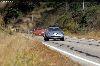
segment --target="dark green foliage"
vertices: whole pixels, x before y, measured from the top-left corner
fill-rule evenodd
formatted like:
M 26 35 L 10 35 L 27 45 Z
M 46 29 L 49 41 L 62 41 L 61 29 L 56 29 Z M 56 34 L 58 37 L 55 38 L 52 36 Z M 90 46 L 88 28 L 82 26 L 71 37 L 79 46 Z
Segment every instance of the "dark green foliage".
M 53 2 L 54 9 L 51 10 L 46 12 L 46 15 L 50 15 L 50 14 L 53 16 L 46 16 L 46 20 L 48 17 L 49 22 L 48 20 L 49 23 L 47 24 L 50 25 L 50 20 L 52 20 L 54 19 L 53 18 L 51 19 L 51 17 L 56 16 L 56 19 L 55 17 L 53 23 L 54 21 L 54 23 L 51 24 L 59 23 L 57 24 L 63 28 L 63 29 L 68 30 L 73 32 L 88 31 L 96 30 L 100 30 L 100 26 L 99 28 L 100 24 L 100 16 L 99 18 L 100 14 L 100 4 L 97 2 L 85 2 L 85 6 L 84 11 L 82 7 L 82 2 L 78 2 L 66 3 L 67 2 L 63 3 L 64 2 L 59 3 L 55 3 Z M 67 3 L 67 7 L 66 5 Z M 50 5 L 49 7 L 51 7 Z
M 10 3 L 7 4 L 11 4 L 7 6 L 9 7 L 5 7 L 4 11 L 2 12 L 5 13 L 4 19 L 5 23 L 5 25 L 10 23 L 11 18 L 12 19 L 15 19 L 19 17 L 21 15 L 25 15 L 32 11 L 33 11 L 34 7 L 39 6 L 40 6 L 40 4 L 38 0 L 27 0 L 29 1 L 25 0 L 11 0 L 14 2 Z
M 37 23 L 36 26 L 39 25 L 39 26 L 43 24 L 44 26 L 48 26 L 53 24 L 57 24 L 56 23 L 61 27 L 66 30 L 69 30 L 73 32 L 84 31 L 99 30 L 100 30 L 100 3 L 95 1 L 98 1 L 96 0 L 94 1 L 96 2 L 92 2 L 95 0 L 86 0 L 90 2 L 85 2 L 85 7 L 83 10 L 82 5 L 83 7 L 82 2 L 82 0 L 78 1 L 80 0 L 62 0 L 64 1 L 58 0 L 41 0 L 39 1 L 35 0 L 12 0 L 14 1 L 11 6 L 4 9 L 6 9 L 5 11 L 6 13 L 4 17 L 5 24 L 9 24 L 10 20 L 9 22 L 10 19 L 15 19 L 19 17 L 21 15 L 25 15 L 33 11 L 34 7 L 39 6 L 41 7 L 43 5 L 43 3 L 45 3 L 43 9 L 44 9 L 44 12 L 40 14 L 42 15 L 41 21 L 45 22 L 41 24 L 42 23 Z M 40 1 L 41 3 L 41 4 L 40 6 Z M 42 8 L 40 8 L 40 9 L 41 10 Z M 77 1 L 79 2 L 76 2 Z

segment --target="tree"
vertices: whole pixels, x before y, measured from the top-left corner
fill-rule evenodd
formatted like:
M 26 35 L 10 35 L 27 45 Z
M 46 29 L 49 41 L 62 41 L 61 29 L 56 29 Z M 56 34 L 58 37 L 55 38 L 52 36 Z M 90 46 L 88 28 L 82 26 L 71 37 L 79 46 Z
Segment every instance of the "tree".
M 7 5 L 9 6 L 5 8 L 4 11 L 6 13 L 4 17 L 5 25 L 10 23 L 10 19 L 14 19 L 15 17 L 15 19 L 19 17 L 20 15 L 24 14 L 22 15 L 27 14 L 32 11 L 33 11 L 34 7 L 39 6 L 40 6 L 40 4 L 38 0 L 10 0 L 13 2 L 9 2 L 9 0 L 8 0 L 8 4 L 9 4 L 11 5 Z M 23 14 L 21 14 L 21 13 L 22 13 Z

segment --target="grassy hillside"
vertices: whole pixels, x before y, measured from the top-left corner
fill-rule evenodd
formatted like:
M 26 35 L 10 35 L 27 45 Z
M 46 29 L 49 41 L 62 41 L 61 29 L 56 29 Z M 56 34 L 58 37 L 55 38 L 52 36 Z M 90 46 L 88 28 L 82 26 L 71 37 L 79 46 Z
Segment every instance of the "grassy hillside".
M 56 24 L 60 26 L 65 32 L 66 33 L 68 33 L 78 35 L 83 35 L 84 33 L 84 36 L 91 35 L 86 38 L 90 38 L 95 37 L 97 38 L 98 37 L 99 39 L 100 25 L 100 3 L 96 2 L 85 2 L 85 7 L 83 11 L 82 4 L 81 2 L 69 2 L 71 3 L 67 2 L 39 2 L 39 0 L 37 5 L 39 5 L 38 7 L 34 5 L 30 4 L 30 2 L 25 2 L 23 3 L 25 4 L 21 5 L 22 3 L 18 0 L 20 2 L 18 3 L 12 3 L 12 5 L 8 5 L 10 6 L 5 8 L 8 10 L 3 9 L 5 10 L 0 10 L 1 16 L 2 14 L 2 20 L 0 16 L 0 29 L 1 27 L 1 26 L 6 28 L 4 29 L 6 29 L 8 33 L 11 33 L 12 27 L 15 31 L 17 29 L 22 31 L 26 31 L 32 29 L 33 29 L 33 27 L 37 26 L 48 27 L 48 26 Z M 25 6 L 27 6 L 25 13 L 24 10 L 19 8 L 18 5 L 19 3 L 22 9 Z M 15 6 L 12 9 L 13 4 Z M 32 7 L 32 9 L 30 9 L 28 8 Z M 10 16 L 14 16 L 12 17 L 10 19 Z M 98 32 L 98 34 L 95 33 Z M 31 11 L 28 11 L 29 10 Z
M 100 31 L 96 31 L 95 33 L 95 31 L 87 32 L 83 33 L 85 32 L 81 33 L 72 33 L 69 31 L 65 31 L 65 35 L 67 35 L 71 37 L 76 37 L 81 39 L 82 38 L 91 39 L 100 40 Z
M 11 35 L 13 36 L 9 35 L 5 35 L 5 33 L 1 33 L 0 31 L 0 66 L 80 66 L 79 64 L 73 61 L 67 57 L 66 57 L 55 51 L 49 49 L 40 42 L 36 41 L 32 41 L 28 39 L 22 37 L 21 34 Z

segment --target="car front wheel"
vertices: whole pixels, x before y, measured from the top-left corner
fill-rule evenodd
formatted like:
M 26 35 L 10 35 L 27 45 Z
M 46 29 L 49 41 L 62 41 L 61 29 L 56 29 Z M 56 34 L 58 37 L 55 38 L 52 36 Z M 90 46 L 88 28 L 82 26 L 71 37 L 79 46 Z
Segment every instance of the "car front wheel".
M 59 39 L 62 41 L 64 41 L 64 38 Z
M 44 36 L 44 41 L 49 41 L 49 38 L 45 37 Z

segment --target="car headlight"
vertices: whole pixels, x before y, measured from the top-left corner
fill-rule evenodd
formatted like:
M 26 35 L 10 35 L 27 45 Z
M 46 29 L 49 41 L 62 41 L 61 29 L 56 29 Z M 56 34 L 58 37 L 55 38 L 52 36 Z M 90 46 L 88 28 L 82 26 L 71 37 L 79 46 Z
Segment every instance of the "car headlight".
M 44 33 L 43 31 L 42 33 Z
M 50 35 L 50 33 L 47 34 Z
M 64 32 L 62 32 L 60 33 L 64 35 Z

